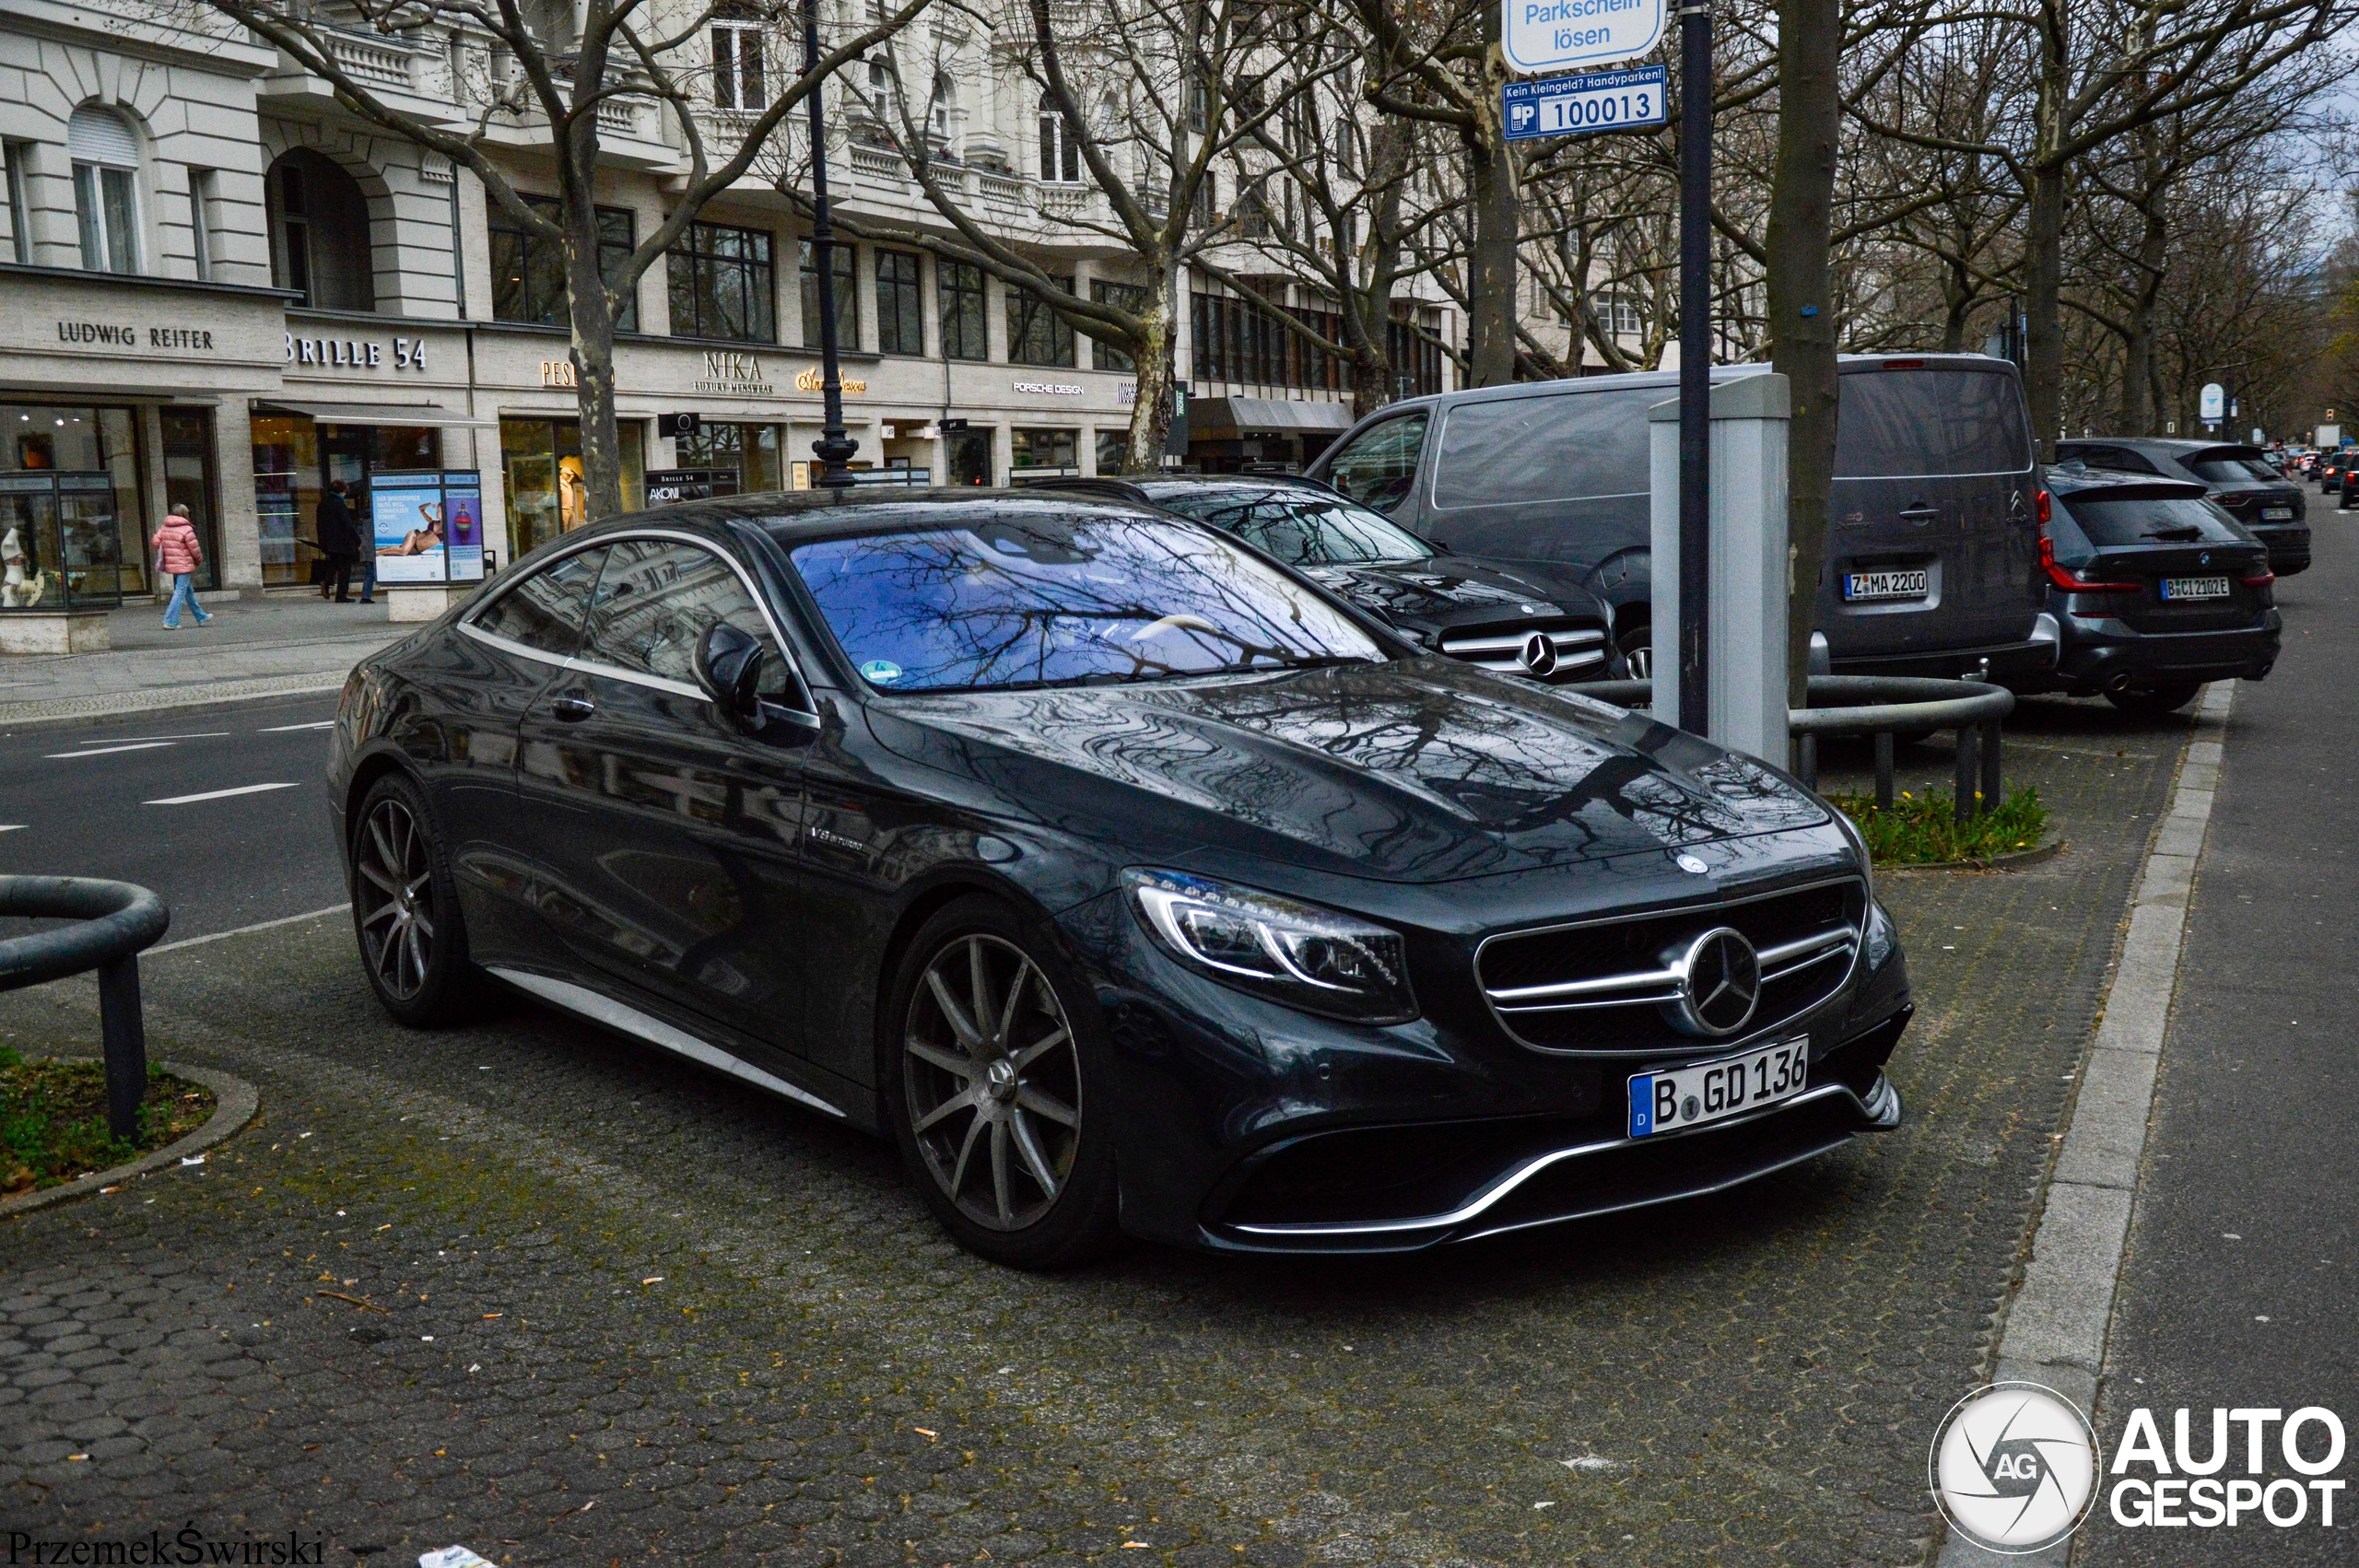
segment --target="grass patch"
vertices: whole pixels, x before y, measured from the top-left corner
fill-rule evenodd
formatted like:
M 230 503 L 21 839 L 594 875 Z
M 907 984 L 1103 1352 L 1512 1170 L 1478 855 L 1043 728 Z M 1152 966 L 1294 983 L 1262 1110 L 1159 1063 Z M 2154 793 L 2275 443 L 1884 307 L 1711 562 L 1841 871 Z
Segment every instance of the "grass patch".
M 1903 790 L 1890 810 L 1877 808 L 1872 795 L 1835 793 L 1826 797 L 1858 826 L 1875 863 L 1931 864 L 1980 860 L 2039 848 L 2048 814 L 2033 788 L 2014 790 L 1997 809 L 1957 825 L 1953 818 L 1953 797 L 1932 790 L 1920 800 Z
M 104 1065 L 98 1060 L 28 1060 L 11 1047 L 0 1046 L 0 1198 L 59 1186 L 175 1141 L 204 1124 L 212 1115 L 215 1096 L 207 1089 L 165 1073 L 151 1064 L 135 1141 L 115 1140 L 109 1132 Z

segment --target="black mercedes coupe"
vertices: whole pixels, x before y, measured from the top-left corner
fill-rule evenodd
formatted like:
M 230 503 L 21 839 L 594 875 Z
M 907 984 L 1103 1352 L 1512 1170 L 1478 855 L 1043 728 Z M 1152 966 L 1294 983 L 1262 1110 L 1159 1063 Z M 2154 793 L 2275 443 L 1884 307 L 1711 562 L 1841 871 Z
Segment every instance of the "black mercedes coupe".
M 1904 962 L 1855 834 L 1787 776 L 1613 706 L 1428 653 L 1235 535 L 1147 508 L 1075 495 L 964 491 L 754 496 L 679 506 L 581 529 L 522 559 L 464 604 L 359 664 L 343 692 L 328 781 L 364 971 L 389 1012 L 416 1026 L 454 1021 L 503 985 L 897 1141 L 925 1201 L 962 1245 L 1007 1264 L 1050 1267 L 1096 1253 L 1122 1234 L 1236 1252 L 1401 1251 L 1719 1190 L 1898 1124 L 1900 1099 L 1882 1071 L 1912 1012 Z

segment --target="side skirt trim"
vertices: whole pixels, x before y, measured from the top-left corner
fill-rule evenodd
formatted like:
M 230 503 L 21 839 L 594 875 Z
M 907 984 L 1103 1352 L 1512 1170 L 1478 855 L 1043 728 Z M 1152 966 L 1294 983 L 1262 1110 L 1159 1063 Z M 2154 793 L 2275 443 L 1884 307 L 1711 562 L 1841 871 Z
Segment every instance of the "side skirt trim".
M 571 983 L 510 968 L 488 967 L 487 972 L 502 980 L 558 1007 L 839 1118 L 846 1118 L 844 1111 L 788 1082 L 748 1064 L 733 1054 L 650 1015 L 597 992 Z

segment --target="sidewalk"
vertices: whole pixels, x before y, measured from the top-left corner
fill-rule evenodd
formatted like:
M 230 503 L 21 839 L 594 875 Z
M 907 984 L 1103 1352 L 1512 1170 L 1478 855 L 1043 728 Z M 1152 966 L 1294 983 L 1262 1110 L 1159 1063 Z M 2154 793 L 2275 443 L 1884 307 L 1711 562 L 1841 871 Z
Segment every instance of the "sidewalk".
M 177 632 L 161 626 L 161 604 L 135 600 L 108 617 L 112 649 L 103 653 L 0 657 L 0 726 L 53 719 L 98 716 L 311 690 L 334 690 L 356 661 L 413 628 L 390 625 L 384 603 L 336 604 L 304 591 L 252 603 L 224 596 L 205 604 L 213 622 L 202 627 L 187 615 Z

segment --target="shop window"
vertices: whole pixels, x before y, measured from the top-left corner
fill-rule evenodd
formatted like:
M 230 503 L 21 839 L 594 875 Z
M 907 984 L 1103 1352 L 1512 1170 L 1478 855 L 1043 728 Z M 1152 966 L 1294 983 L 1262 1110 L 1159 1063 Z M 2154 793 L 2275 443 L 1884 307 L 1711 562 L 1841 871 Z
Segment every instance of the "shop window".
M 358 183 L 336 163 L 313 150 L 299 148 L 286 153 L 273 164 L 265 185 L 275 285 L 299 293 L 302 305 L 323 310 L 371 311 L 375 309 L 372 249 L 368 205 Z
M 987 302 L 983 271 L 970 263 L 945 261 L 937 263 L 938 298 L 942 350 L 946 358 L 980 361 L 988 358 Z
M 1028 288 L 1011 287 L 1007 292 L 1009 357 L 1012 363 L 1050 367 L 1073 367 L 1076 362 L 1074 333 L 1071 324 Z M 1067 278 L 1052 280 L 1067 293 L 1074 292 L 1074 280 Z
M 880 351 L 889 354 L 920 355 L 923 353 L 920 257 L 912 252 L 879 249 L 875 256 L 875 270 Z
M 757 112 L 768 107 L 762 37 L 757 25 L 741 22 L 724 22 L 711 29 L 713 65 L 713 100 L 717 108 Z
M 675 468 L 734 471 L 739 477 L 738 494 L 782 489 L 785 473 L 781 462 L 781 429 L 780 426 L 731 423 L 703 423 L 695 435 L 676 438 Z
M 7 432 L 0 446 L 0 609 L 35 609 L 118 603 L 122 594 L 147 590 L 145 505 L 133 409 L 80 405 L 0 405 L 0 425 Z
M 765 231 L 699 222 L 689 225 L 666 258 L 673 335 L 775 344 L 773 236 Z
M 1143 287 L 1098 279 L 1092 282 L 1092 299 L 1135 314 L 1143 310 L 1147 304 L 1147 290 Z M 1093 364 L 1101 370 L 1133 371 L 1136 364 L 1130 355 L 1119 347 L 1101 339 L 1093 339 Z
M 511 556 L 520 556 L 588 521 L 586 484 L 578 421 L 503 419 L 499 427 Z M 624 497 L 631 505 L 645 495 L 644 421 L 625 420 L 618 427 Z
M 857 304 L 856 255 L 853 243 L 838 239 L 830 245 L 830 270 L 836 314 L 837 343 L 840 349 L 856 351 L 860 344 Z M 803 346 L 816 353 L 821 345 L 818 280 L 812 242 L 806 240 L 800 242 L 801 289 L 800 293 Z
M 210 590 L 220 587 L 220 553 L 218 537 L 217 472 L 215 457 L 213 414 L 208 408 L 166 408 L 159 411 L 167 507 L 186 506 L 205 554 L 196 574 L 198 588 Z
M 1079 431 L 1074 428 L 1015 428 L 1011 430 L 1011 468 L 1017 473 L 1049 471 L 1077 473 Z
M 68 137 L 82 265 L 85 270 L 133 274 L 140 272 L 137 139 L 128 122 L 115 111 L 90 104 L 74 110 L 69 121 Z
M 1095 435 L 1096 472 L 1102 475 L 1117 474 L 1122 472 L 1127 458 L 1130 432 L 1125 428 L 1099 428 Z
M 547 325 L 569 325 L 569 292 L 562 247 L 557 240 L 528 232 L 495 203 L 488 205 L 487 218 L 493 284 L 494 318 L 499 321 Z M 635 249 L 635 216 L 628 209 L 596 207 L 599 232 L 600 274 L 611 290 L 618 286 Z M 615 327 L 627 333 L 638 330 L 635 288 L 626 291 Z M 528 195 L 522 199 L 536 214 L 561 221 L 562 205 L 557 199 Z
M 440 432 L 433 427 L 317 424 L 302 415 L 258 415 L 252 421 L 252 459 L 262 574 L 264 586 L 289 586 L 320 581 L 323 557 L 317 545 L 317 511 L 327 482 L 341 479 L 347 485 L 347 503 L 363 530 L 370 528 L 370 482 L 377 472 L 435 468 L 440 465 Z

